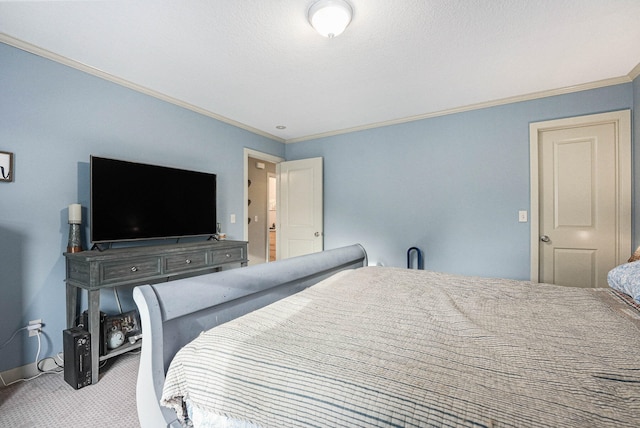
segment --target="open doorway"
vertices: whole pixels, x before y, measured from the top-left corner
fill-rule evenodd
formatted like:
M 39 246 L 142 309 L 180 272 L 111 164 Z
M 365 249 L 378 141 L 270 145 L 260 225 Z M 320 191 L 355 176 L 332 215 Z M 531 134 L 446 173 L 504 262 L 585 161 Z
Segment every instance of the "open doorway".
M 260 264 L 275 260 L 276 254 L 275 249 L 277 234 L 277 194 L 276 165 L 284 159 L 245 148 L 245 195 L 244 238 L 248 243 L 248 249 L 249 265 Z
M 247 202 L 248 208 L 247 224 L 248 228 L 248 252 L 250 264 L 261 264 L 269 261 L 271 241 L 275 239 L 277 218 L 275 199 L 271 200 L 270 176 L 275 177 L 276 164 L 255 158 L 248 157 L 248 198 Z
M 268 172 L 268 189 L 267 193 L 268 201 L 267 213 L 268 227 L 268 262 L 276 261 L 276 240 L 277 238 L 276 227 L 278 219 L 277 206 L 277 175 L 274 173 Z

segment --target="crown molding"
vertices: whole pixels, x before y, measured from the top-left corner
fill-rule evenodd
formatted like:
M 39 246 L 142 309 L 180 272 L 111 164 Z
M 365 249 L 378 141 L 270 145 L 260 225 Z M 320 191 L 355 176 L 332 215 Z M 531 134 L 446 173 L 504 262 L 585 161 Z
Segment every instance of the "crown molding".
M 481 109 L 549 97 L 605 87 L 619 84 L 628 83 L 633 80 L 631 75 L 614 78 L 606 79 L 588 83 L 561 88 L 511 97 L 464 106 L 393 120 L 380 122 L 349 128 L 292 139 L 285 140 L 285 144 L 294 143 L 330 137 L 353 132 L 406 123 L 437 117 Z M 640 64 L 634 68 L 640 75 Z
M 638 63 L 630 72 L 628 75 L 628 76 L 631 80 L 635 80 L 639 75 L 640 77 L 640 63 Z
M 287 144 L 319 139 L 360 131 L 401 124 L 437 117 L 515 103 L 577 92 L 631 82 L 640 75 L 640 63 L 631 70 L 628 75 L 572 86 L 505 98 L 417 115 L 321 133 L 290 139 L 284 139 L 228 118 L 154 90 L 145 87 L 118 77 L 106 72 L 47 50 L 0 32 L 0 42 L 87 73 L 147 95 L 192 111 L 269 139 Z
M 145 87 L 124 79 L 120 78 L 102 70 L 96 68 L 55 53 L 32 44 L 15 38 L 4 33 L 0 33 L 0 42 L 33 54 L 59 63 L 130 89 L 189 110 L 264 137 L 280 142 L 286 142 L 281 138 L 228 118 L 162 93 Z

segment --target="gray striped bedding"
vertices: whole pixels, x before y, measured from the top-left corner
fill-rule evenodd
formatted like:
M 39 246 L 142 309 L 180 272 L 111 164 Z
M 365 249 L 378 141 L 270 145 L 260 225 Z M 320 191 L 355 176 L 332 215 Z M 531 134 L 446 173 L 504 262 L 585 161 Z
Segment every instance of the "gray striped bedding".
M 522 427 L 609 427 L 640 426 L 640 314 L 609 289 L 580 289 L 510 280 L 464 277 L 424 271 L 377 267 L 367 267 L 343 272 L 304 291 L 204 333 L 177 353 L 167 374 L 161 403 L 184 417 L 185 399 L 193 409 L 241 424 L 268 427 Z

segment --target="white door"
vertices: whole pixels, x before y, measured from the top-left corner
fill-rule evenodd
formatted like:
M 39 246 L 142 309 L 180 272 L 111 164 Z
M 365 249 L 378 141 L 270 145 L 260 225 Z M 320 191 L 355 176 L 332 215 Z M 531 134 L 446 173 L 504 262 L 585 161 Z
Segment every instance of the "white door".
M 608 271 L 629 257 L 631 232 L 630 225 L 631 212 L 630 195 L 630 115 L 628 111 L 533 124 L 531 128 L 532 140 L 532 199 L 534 196 L 534 181 L 538 183 L 537 210 L 532 202 L 532 214 L 532 251 L 538 254 L 538 279 L 542 282 L 581 287 L 607 287 L 606 278 Z M 537 160 L 537 179 L 533 170 L 533 160 Z M 532 278 L 534 265 L 532 261 Z
M 311 158 L 294 161 L 277 163 L 277 172 L 279 184 L 277 193 L 278 201 L 278 234 L 276 244 L 277 260 L 322 251 L 323 249 L 323 158 Z

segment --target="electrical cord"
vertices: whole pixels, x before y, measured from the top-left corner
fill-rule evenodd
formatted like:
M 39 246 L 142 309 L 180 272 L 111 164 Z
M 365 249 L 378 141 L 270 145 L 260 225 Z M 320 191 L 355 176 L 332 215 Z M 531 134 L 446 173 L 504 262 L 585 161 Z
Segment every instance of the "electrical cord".
M 38 369 L 39 373 L 31 377 L 18 379 L 10 383 L 6 383 L 4 379 L 0 373 L 0 379 L 5 387 L 12 385 L 19 382 L 24 382 L 32 380 L 37 378 L 44 374 L 55 374 L 63 372 L 63 366 L 59 366 L 56 361 L 57 369 L 49 370 L 42 370 L 40 367 L 40 363 L 52 357 L 43 358 L 43 360 L 39 360 L 41 349 L 41 332 L 37 329 L 36 334 L 38 341 L 38 347 L 35 360 L 35 364 L 37 369 Z M 24 330 L 28 330 L 28 327 L 24 327 L 15 331 L 11 337 L 0 347 L 0 349 L 4 348 L 15 336 L 19 331 Z M 62 361 L 63 361 L 58 354 L 57 357 Z
M 0 350 L 4 348 L 16 335 L 16 334 L 22 330 L 26 330 L 29 328 L 25 326 L 16 330 L 9 339 L 0 346 Z
M 42 373 L 58 373 L 64 371 L 64 360 L 61 356 L 61 353 L 57 353 L 56 357 L 47 357 L 42 359 L 38 361 L 37 366 L 38 371 Z M 55 368 L 49 370 L 45 370 L 41 367 L 43 363 L 48 360 L 52 360 L 53 364 L 55 364 Z M 61 360 L 59 361 L 63 364 L 59 364 L 57 360 Z
M 123 313 L 122 308 L 117 290 L 117 287 L 113 287 L 114 295 L 119 311 L 120 315 L 121 314 Z

